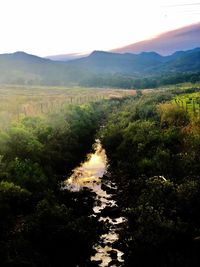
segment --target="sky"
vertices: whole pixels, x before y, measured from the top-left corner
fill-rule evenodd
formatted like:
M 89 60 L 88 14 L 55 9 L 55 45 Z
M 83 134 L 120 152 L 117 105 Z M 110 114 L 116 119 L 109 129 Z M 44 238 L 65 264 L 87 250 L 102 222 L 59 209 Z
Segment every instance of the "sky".
M 71 53 L 88 52 L 95 50 L 108 50 L 126 45 L 150 38 L 166 31 L 176 29 L 180 27 L 196 23 L 200 21 L 200 1 L 190 0 L 0 0 L 0 53 L 11 53 L 17 51 L 24 51 L 31 54 L 42 56 Z

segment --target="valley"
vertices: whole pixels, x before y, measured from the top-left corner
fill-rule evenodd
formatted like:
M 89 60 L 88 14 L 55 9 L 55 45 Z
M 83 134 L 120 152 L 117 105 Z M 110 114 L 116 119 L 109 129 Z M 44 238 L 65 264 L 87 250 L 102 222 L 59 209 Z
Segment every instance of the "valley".
M 200 267 L 200 21 L 200 3 L 187 0 L 151 0 L 85 0 L 17 1 L 0 1 L 1 42 L 0 47 L 0 267 Z
M 94 89 L 98 94 L 90 96 L 90 90 L 85 88 L 49 88 L 45 100 L 49 101 L 51 95 L 56 102 L 60 96 L 63 102 L 49 112 L 42 113 L 38 104 L 38 113 L 20 115 L 17 120 L 13 114 L 10 123 L 2 122 L 0 134 L 0 187 L 1 241 L 0 249 L 2 266 L 16 265 L 39 266 L 60 266 L 101 267 L 116 266 L 123 267 L 152 265 L 167 266 L 174 266 L 188 262 L 196 267 L 200 262 L 198 250 L 199 226 L 199 148 L 199 116 L 191 116 L 190 111 L 177 104 L 173 99 L 184 99 L 187 95 L 198 98 L 199 86 L 185 85 L 140 92 L 108 89 L 105 93 L 100 89 Z M 12 99 L 14 93 L 22 98 L 21 105 L 31 100 L 40 103 L 48 88 L 35 88 L 34 93 L 25 88 L 15 86 L 15 91 L 5 87 L 1 94 Z M 8 104 L 7 112 L 11 109 Z M 79 102 L 81 97 L 85 101 Z M 73 101 L 68 101 L 72 97 Z

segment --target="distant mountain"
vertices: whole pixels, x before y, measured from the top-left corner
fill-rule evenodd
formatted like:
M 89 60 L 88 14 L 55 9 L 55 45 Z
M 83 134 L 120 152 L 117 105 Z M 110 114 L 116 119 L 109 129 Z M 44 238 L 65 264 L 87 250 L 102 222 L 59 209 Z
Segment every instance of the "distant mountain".
M 71 54 L 66 54 L 54 55 L 45 57 L 46 59 L 50 59 L 56 61 L 62 61 L 66 62 L 72 60 L 81 58 L 90 55 L 87 53 L 69 53 Z
M 134 53 L 147 52 L 154 51 L 162 55 L 169 55 L 176 52 L 181 50 L 184 51 L 196 48 L 196 47 L 200 47 L 200 23 L 199 23 L 188 26 L 161 34 L 151 39 L 135 43 L 124 47 L 114 49 L 110 52 L 121 53 Z
M 194 71 L 200 71 L 200 48 L 196 48 L 191 50 L 175 52 L 175 53 L 169 56 L 162 56 L 157 53 L 153 52 L 143 52 L 139 54 L 123 53 L 125 54 L 107 52 L 99 51 L 95 51 L 87 57 L 68 62 L 68 66 L 78 67 L 80 69 L 84 69 L 91 72 L 101 74 L 117 74 L 137 76 L 146 75 L 151 75 L 159 73 L 173 72 Z
M 159 66 L 159 71 L 157 68 L 156 72 L 165 73 L 185 72 L 199 72 L 200 70 L 200 48 L 196 48 L 191 50 L 186 51 L 182 51 L 176 52 L 170 56 L 165 57 L 165 59 L 166 61 Z M 154 72 L 154 70 L 156 69 L 152 68 L 152 72 Z
M 138 55 L 129 53 L 122 54 L 100 51 L 94 51 L 87 57 L 68 62 L 68 66 L 75 66 L 80 69 L 84 69 L 94 73 L 104 73 L 116 74 L 114 73 L 123 74 L 132 74 L 139 75 L 149 68 L 153 66 L 157 66 L 163 62 L 163 57 L 158 54 L 153 52 L 149 53 L 142 53 Z
M 79 84 L 83 81 L 92 79 L 97 76 L 101 78 L 102 75 L 108 77 L 108 79 L 114 75 L 135 78 L 146 77 L 164 74 L 168 74 L 189 72 L 200 72 L 200 48 L 196 48 L 188 51 L 180 51 L 168 56 L 162 56 L 154 52 L 143 52 L 139 54 L 124 53 L 123 54 L 99 51 L 95 51 L 86 57 L 66 62 L 53 61 L 49 59 L 42 58 L 22 52 L 18 52 L 11 54 L 4 54 L 0 55 L 0 84 L 6 84 L 47 85 L 64 85 Z
M 73 84 L 76 79 L 77 75 L 84 76 L 83 72 L 77 69 L 77 67 L 75 71 L 72 66 L 68 66 L 61 62 L 57 62 L 47 59 L 42 58 L 22 52 L 16 52 L 12 54 L 0 54 L 0 83 L 3 84 L 7 83 L 8 84 L 26 84 L 33 85 L 31 84 L 52 85 L 63 85 L 70 84 L 73 80 Z

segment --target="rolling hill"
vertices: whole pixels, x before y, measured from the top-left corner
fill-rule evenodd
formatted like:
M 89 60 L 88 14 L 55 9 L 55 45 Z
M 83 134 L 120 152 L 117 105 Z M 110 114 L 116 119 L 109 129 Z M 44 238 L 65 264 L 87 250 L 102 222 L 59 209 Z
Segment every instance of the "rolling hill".
M 0 84 L 26 84 L 30 85 L 34 84 L 47 85 L 63 85 L 70 84 L 73 80 L 73 84 L 76 79 L 77 75 L 84 75 L 84 70 L 79 70 L 76 67 L 75 71 L 73 66 L 69 66 L 63 63 L 58 61 L 54 61 L 47 59 L 28 54 L 24 52 L 17 52 L 10 54 L 0 54 Z
M 103 74 L 117 74 L 137 76 L 146 75 L 152 75 L 160 73 L 187 72 L 185 71 L 191 72 L 189 71 L 195 72 L 200 71 L 200 48 L 196 48 L 191 50 L 185 51 L 179 51 L 169 56 L 162 56 L 157 53 L 153 52 L 143 52 L 139 54 L 135 54 L 127 53 L 122 54 L 116 53 L 99 51 L 95 51 L 87 57 L 68 62 L 67 66 L 72 66 L 77 68 L 86 70 L 94 73 Z
M 117 75 L 134 78 L 153 76 L 164 74 L 187 72 L 200 72 L 200 48 L 196 48 L 188 51 L 180 51 L 168 56 L 162 56 L 154 52 L 145 52 L 138 54 L 127 53 L 123 54 L 99 51 L 95 51 L 88 56 L 83 58 L 65 62 L 54 61 L 21 52 L 17 52 L 12 54 L 4 54 L 0 55 L 0 84 L 25 84 L 30 85 L 34 84 L 43 85 L 63 85 L 79 84 L 83 81 L 99 75 L 99 76 L 104 75 Z

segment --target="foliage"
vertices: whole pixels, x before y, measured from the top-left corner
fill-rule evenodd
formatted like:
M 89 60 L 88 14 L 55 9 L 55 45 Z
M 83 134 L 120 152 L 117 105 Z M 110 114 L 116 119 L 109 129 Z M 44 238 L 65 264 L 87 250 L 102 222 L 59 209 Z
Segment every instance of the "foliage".
M 67 261 L 68 266 L 84 266 L 92 253 L 92 246 L 97 237 L 96 229 L 98 229 L 97 220 L 89 217 L 92 211 L 93 201 L 92 194 L 88 192 L 77 194 L 62 190 L 61 185 L 74 167 L 83 160 L 86 154 L 90 150 L 95 138 L 95 134 L 101 122 L 102 110 L 92 103 L 78 106 L 74 105 L 67 105 L 62 112 L 57 111 L 44 117 L 25 117 L 18 122 L 14 122 L 9 128 L 1 129 L 0 142 L 0 222 L 0 266 L 65 266 Z M 77 256 L 77 250 L 80 251 Z
M 185 110 L 174 103 L 173 99 L 195 92 L 197 87 L 181 88 L 146 92 L 119 98 L 109 96 L 109 100 L 103 100 L 78 104 L 68 103 L 50 113 L 46 113 L 39 116 L 22 116 L 18 120 L 14 119 L 0 130 L 0 266 L 40 266 L 44 267 L 53 266 L 90 266 L 89 258 L 92 254 L 92 247 L 96 242 L 100 228 L 96 218 L 90 216 L 94 202 L 93 194 L 86 190 L 79 192 L 71 192 L 67 190 L 62 190 L 62 183 L 70 173 L 74 167 L 82 161 L 89 150 L 97 135 L 101 138 L 109 159 L 109 169 L 112 173 L 112 177 L 119 188 L 116 197 L 124 215 L 127 219 L 127 225 L 119 231 L 121 244 L 125 251 L 125 266 L 195 266 L 199 266 L 200 206 L 200 153 L 200 122 L 198 116 L 192 116 Z
M 192 93 L 184 95 L 178 96 L 175 97 L 172 102 L 174 103 L 183 109 L 187 112 L 189 113 L 189 115 L 194 117 L 196 116 L 200 116 L 200 93 L 198 92 L 194 93 Z
M 105 126 L 101 131 L 102 141 L 110 160 L 110 168 L 120 189 L 118 193 L 118 200 L 128 220 L 127 230 L 121 232 L 121 242 L 127 250 L 125 257 L 125 266 L 200 266 L 198 237 L 200 233 L 199 209 L 200 205 L 199 193 L 200 188 L 199 184 L 200 162 L 199 154 L 200 135 L 199 118 L 190 116 L 187 112 L 172 101 L 176 97 L 182 97 L 186 90 L 178 89 L 144 95 L 139 98 L 129 99 L 121 105 L 115 113 L 111 113 Z

